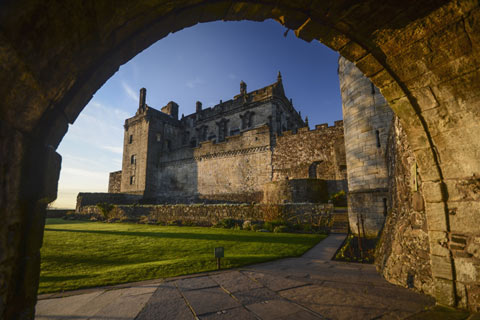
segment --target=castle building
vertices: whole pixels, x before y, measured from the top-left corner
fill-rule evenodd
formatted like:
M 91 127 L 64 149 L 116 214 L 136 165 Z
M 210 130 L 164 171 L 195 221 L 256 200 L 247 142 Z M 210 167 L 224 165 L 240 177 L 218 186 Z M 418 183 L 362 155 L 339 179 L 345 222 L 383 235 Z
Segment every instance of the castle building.
M 179 105 L 172 101 L 159 110 L 146 105 L 146 89 L 141 88 L 138 108 L 135 115 L 125 121 L 122 170 L 110 174 L 109 193 L 120 193 L 141 196 L 144 200 L 154 203 L 209 201 L 262 202 L 265 186 L 280 181 L 293 181 L 289 183 L 281 182 L 282 188 L 290 188 L 290 194 L 295 195 L 291 201 L 313 201 L 307 189 L 323 190 L 322 201 L 326 201 L 329 194 L 346 188 L 346 168 L 342 121 L 337 121 L 334 126 L 320 125 L 310 130 L 285 94 L 280 71 L 276 83 L 248 93 L 246 82 L 240 82 L 240 93 L 232 99 L 204 109 L 201 102 L 196 102 L 196 113 L 179 117 Z

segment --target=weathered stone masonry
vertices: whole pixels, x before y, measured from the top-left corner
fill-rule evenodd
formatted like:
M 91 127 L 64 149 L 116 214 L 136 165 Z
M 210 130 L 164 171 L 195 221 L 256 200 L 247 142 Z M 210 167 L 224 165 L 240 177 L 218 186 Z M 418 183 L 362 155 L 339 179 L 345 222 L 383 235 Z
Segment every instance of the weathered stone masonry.
M 393 112 L 380 92 L 373 84 L 355 65 L 341 56 L 339 62 L 339 78 L 340 82 L 345 133 L 345 144 L 348 179 L 348 204 L 350 228 L 356 234 L 364 230 L 368 236 L 376 236 L 383 226 L 389 205 L 388 200 L 388 176 L 386 160 L 386 149 L 388 134 L 393 115 Z
M 146 104 L 146 89 L 141 89 L 138 109 L 135 116 L 125 121 L 124 145 L 122 170 L 110 173 L 109 189 L 113 192 L 142 195 L 144 201 L 155 203 L 218 201 L 237 202 L 259 202 L 263 200 L 264 186 L 273 181 L 285 179 L 320 179 L 326 181 L 328 188 L 314 189 L 323 192 L 321 197 L 301 196 L 302 191 L 308 184 L 294 183 L 283 185 L 284 190 L 287 186 L 298 201 L 326 201 L 329 194 L 346 188 L 346 171 L 342 121 L 336 121 L 335 126 L 321 125 L 310 131 L 285 95 L 280 72 L 275 83 L 266 87 L 248 93 L 245 82 L 240 82 L 240 94 L 211 108 L 203 109 L 201 102 L 196 102 L 196 113 L 178 118 L 179 106 L 174 102 L 170 102 L 159 111 Z M 269 193 L 280 189 L 270 187 Z M 309 193 L 304 189 L 303 194 Z

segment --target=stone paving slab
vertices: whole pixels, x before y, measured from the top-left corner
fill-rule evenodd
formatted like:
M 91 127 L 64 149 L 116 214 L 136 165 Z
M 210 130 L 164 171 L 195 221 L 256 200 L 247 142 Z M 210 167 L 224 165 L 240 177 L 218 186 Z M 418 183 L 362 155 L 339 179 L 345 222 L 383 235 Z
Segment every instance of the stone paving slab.
M 254 314 L 243 307 L 237 307 L 239 308 L 228 309 L 205 315 L 199 316 L 199 319 L 204 320 L 202 319 L 209 320 L 233 320 L 231 319 L 240 320 L 258 320 L 258 319 Z
M 278 300 L 270 300 L 256 304 L 248 305 L 247 308 L 253 312 L 259 317 L 264 320 L 296 319 L 303 319 L 308 320 L 313 319 L 317 320 L 322 318 L 306 310 L 291 302 L 284 300 L 276 299 Z
M 243 273 L 247 275 L 247 276 L 262 284 L 264 286 L 274 291 L 278 291 L 296 287 L 302 286 L 306 284 L 306 282 L 303 282 L 286 278 L 287 277 L 278 276 L 273 274 L 256 272 L 252 271 L 248 271 Z
M 135 319 L 138 320 L 147 320 L 152 319 L 167 320 L 171 319 L 186 320 L 191 320 L 195 319 L 193 314 L 180 292 L 172 281 L 159 286 L 148 302 Z
M 219 287 L 210 288 L 195 290 L 191 290 L 183 292 L 185 298 L 193 309 L 196 314 L 199 315 L 220 311 L 232 308 L 241 306 L 241 304 Z
M 239 271 L 233 271 L 231 272 L 227 272 L 216 274 L 209 277 L 225 289 L 231 293 L 234 293 L 240 291 L 245 291 L 254 289 L 262 287 L 260 283 L 250 280 L 249 278 Z
M 42 300 L 39 301 L 36 306 L 36 318 L 34 318 L 38 320 L 51 319 L 58 319 L 76 314 L 75 311 L 85 305 L 92 302 L 96 298 L 104 292 L 104 290 L 100 291 L 74 296 L 63 298 L 58 298 Z
M 234 296 L 241 304 L 246 305 L 263 302 L 269 300 L 275 299 L 279 296 L 273 291 L 267 288 L 254 288 L 256 289 L 246 290 L 248 291 L 238 292 L 234 293 Z
M 206 288 L 214 287 L 218 286 L 218 285 L 213 279 L 208 276 L 201 276 L 203 277 L 188 278 L 175 281 L 175 285 L 182 291 L 199 289 Z

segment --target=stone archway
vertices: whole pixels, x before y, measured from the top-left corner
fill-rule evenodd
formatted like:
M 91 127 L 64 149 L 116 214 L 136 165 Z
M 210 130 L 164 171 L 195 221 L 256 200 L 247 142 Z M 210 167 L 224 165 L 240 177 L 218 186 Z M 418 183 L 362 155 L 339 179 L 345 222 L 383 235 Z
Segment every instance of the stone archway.
M 479 180 L 480 92 L 480 9 L 477 1 L 408 1 L 404 2 L 350 1 L 231 1 L 115 1 L 115 7 L 96 1 L 42 3 L 28 0 L 4 1 L 0 6 L 0 93 L 2 97 L 0 123 L 1 172 L 0 214 L 0 314 L 6 318 L 33 318 L 39 270 L 39 250 L 42 242 L 45 204 L 55 198 L 61 159 L 55 150 L 68 128 L 98 88 L 124 63 L 156 41 L 173 32 L 200 22 L 219 20 L 277 20 L 306 41 L 319 40 L 357 65 L 381 91 L 401 121 L 417 158 L 424 186 L 431 251 L 431 261 L 434 272 L 437 300 L 454 306 L 462 296 L 470 306 L 480 306 L 479 274 L 464 271 L 480 267 L 457 256 L 451 239 L 461 236 L 474 258 L 478 260 L 479 225 L 475 218 L 480 210 Z

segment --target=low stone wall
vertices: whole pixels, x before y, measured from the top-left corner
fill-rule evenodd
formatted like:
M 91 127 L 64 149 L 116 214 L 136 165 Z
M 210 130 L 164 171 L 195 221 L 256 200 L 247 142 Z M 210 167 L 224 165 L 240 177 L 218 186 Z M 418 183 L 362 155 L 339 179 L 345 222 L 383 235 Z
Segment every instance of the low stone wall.
M 107 219 L 114 219 L 136 221 L 148 219 L 149 222 L 156 223 L 170 223 L 174 221 L 181 221 L 184 223 L 209 226 L 218 222 L 223 219 L 227 219 L 259 221 L 282 219 L 290 220 L 293 223 L 301 223 L 303 220 L 318 216 L 332 214 L 333 210 L 333 205 L 329 204 L 320 204 L 300 203 L 298 204 L 200 204 L 152 205 L 115 205 L 107 214 Z M 90 216 L 103 217 L 103 214 L 98 206 L 94 205 L 89 205 L 81 208 L 77 213 Z
M 72 209 L 47 209 L 46 212 L 46 218 L 61 218 L 65 216 L 68 212 L 70 212 L 75 211 Z
M 142 199 L 142 195 L 138 195 L 118 193 L 79 193 L 77 196 L 76 212 L 79 213 L 84 207 L 89 206 L 94 206 L 99 203 L 120 204 L 129 204 L 138 203 Z

